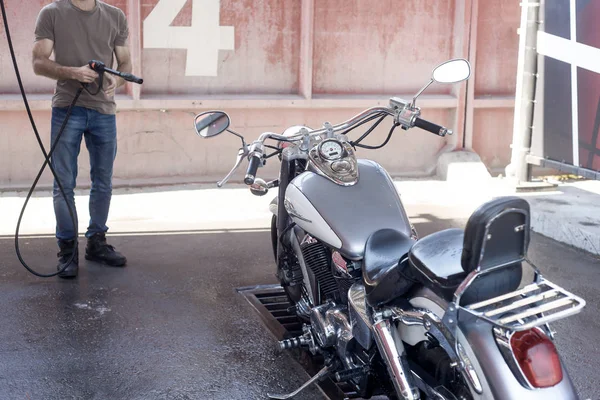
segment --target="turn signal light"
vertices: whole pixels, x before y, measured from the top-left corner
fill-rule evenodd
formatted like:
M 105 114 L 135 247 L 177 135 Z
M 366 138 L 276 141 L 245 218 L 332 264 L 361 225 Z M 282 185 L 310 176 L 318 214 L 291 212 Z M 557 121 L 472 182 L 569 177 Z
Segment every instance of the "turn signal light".
M 553 343 L 541 330 L 535 328 L 525 331 L 515 332 L 511 338 L 510 343 L 512 350 L 517 362 L 526 378 L 533 387 L 538 388 L 544 388 L 551 387 L 561 382 L 563 378 L 561 363 L 556 349 Z

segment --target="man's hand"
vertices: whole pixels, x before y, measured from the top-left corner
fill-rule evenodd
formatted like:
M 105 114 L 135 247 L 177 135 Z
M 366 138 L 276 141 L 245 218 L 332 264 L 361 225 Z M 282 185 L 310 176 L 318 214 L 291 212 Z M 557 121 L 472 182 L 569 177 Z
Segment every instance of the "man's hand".
M 73 79 L 83 83 L 90 83 L 94 81 L 94 80 L 98 78 L 98 73 L 93 70 L 87 64 L 83 66 L 78 68 L 72 68 Z
M 106 97 L 110 98 L 114 96 L 118 83 L 117 82 L 117 78 L 107 73 L 104 76 L 105 80 L 107 83 L 106 87 L 103 90 L 106 96 Z

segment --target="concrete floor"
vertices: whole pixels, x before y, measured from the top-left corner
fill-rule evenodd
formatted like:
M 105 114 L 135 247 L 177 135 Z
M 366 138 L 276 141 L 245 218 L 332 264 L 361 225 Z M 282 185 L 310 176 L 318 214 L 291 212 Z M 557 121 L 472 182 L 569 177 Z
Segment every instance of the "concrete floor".
M 234 291 L 238 287 L 275 282 L 268 231 L 249 231 L 231 232 L 113 236 L 110 241 L 129 257 L 129 266 L 124 269 L 109 268 L 82 260 L 78 280 L 40 279 L 27 274 L 16 259 L 11 238 L 0 239 L 0 399 L 265 399 L 268 392 L 292 391 L 308 377 L 286 354 L 276 350 L 275 342 L 243 298 Z M 582 314 L 555 324 L 559 348 L 582 399 L 600 399 L 600 347 L 597 340 L 600 329 L 600 290 L 598 286 L 600 267 L 598 259 L 535 234 L 530 254 L 549 278 L 585 298 L 589 304 Z M 22 239 L 22 247 L 27 260 L 41 270 L 51 271 L 55 262 L 54 239 Z M 424 209 L 412 208 L 409 213 L 415 220 L 421 236 L 449 226 L 462 226 L 463 220 L 443 219 Z M 322 399 L 316 389 L 298 398 L 303 399 Z
M 304 371 L 276 348 L 275 343 L 242 297 L 235 292 L 236 287 L 274 281 L 267 232 L 213 234 L 119 237 L 111 241 L 129 256 L 129 265 L 126 269 L 109 268 L 81 260 L 80 276 L 73 282 L 56 278 L 43 280 L 26 274 L 16 261 L 10 240 L 0 240 L 0 313 L 2 320 L 0 331 L 0 399 L 166 399 L 261 399 L 269 392 L 291 391 L 308 379 Z M 50 270 L 55 250 L 53 239 L 24 240 L 24 251 L 33 265 Z M 322 399 L 318 391 L 314 390 L 305 399 Z

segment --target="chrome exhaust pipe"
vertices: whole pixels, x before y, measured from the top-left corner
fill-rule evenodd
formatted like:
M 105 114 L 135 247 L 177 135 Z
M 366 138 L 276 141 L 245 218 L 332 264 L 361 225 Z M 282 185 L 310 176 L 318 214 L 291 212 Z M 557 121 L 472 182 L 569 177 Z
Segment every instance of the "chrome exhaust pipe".
M 411 384 L 412 375 L 409 369 L 404 367 L 401 358 L 404 353 L 404 348 L 401 342 L 397 344 L 392 334 L 390 319 L 383 319 L 373 324 L 373 328 L 375 339 L 381 355 L 386 363 L 391 378 L 397 393 L 403 400 L 416 400 L 420 399 L 420 391 Z

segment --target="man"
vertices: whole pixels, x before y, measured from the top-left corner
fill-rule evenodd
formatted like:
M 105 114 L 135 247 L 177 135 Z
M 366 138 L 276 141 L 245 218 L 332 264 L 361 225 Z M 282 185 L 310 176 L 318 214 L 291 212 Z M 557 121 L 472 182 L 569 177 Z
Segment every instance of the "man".
M 131 72 L 132 66 L 127 45 L 128 27 L 125 15 L 122 11 L 99 0 L 58 0 L 43 8 L 37 18 L 33 56 L 33 68 L 35 73 L 58 81 L 52 103 L 51 141 L 55 141 L 70 105 L 82 83 L 93 83 L 99 75 L 86 65 L 92 59 L 101 61 L 112 67 L 115 56 L 120 71 Z M 76 184 L 78 155 L 83 136 L 90 156 L 91 191 L 89 205 L 90 221 L 87 233 L 86 259 L 100 262 L 113 266 L 125 266 L 126 258 L 106 242 L 105 234 L 108 229 L 106 225 L 112 192 L 112 180 L 113 166 L 117 148 L 115 91 L 125 81 L 105 73 L 103 89 L 95 96 L 83 91 L 52 156 L 52 164 L 64 189 L 68 201 L 75 212 L 74 191 Z M 56 231 L 60 252 L 57 269 L 62 269 L 74 253 L 73 260 L 59 276 L 63 278 L 75 278 L 78 272 L 78 250 L 76 246 L 76 235 L 66 202 L 55 180 L 53 194 L 54 208 L 57 222 Z M 55 61 L 49 59 L 54 50 Z

